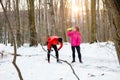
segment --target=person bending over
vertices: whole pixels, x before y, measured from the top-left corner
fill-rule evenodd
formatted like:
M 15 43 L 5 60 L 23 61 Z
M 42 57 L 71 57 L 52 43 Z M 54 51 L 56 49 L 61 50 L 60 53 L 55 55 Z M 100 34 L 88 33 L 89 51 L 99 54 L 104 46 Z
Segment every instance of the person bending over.
M 50 56 L 51 48 L 53 48 L 55 52 L 56 56 L 57 62 L 59 62 L 59 56 L 58 52 L 62 47 L 63 45 L 62 38 L 61 38 L 57 36 L 50 36 L 47 40 L 47 44 L 48 54 L 47 52 L 48 63 L 50 63 Z M 60 44 L 59 48 L 57 48 L 57 45 Z

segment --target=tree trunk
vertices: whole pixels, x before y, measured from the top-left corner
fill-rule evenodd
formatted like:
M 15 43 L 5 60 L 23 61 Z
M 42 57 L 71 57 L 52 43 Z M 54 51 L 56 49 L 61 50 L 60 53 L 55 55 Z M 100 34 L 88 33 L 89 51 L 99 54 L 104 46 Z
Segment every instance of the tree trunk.
M 47 19 L 48 15 L 47 4 L 47 0 L 45 0 L 44 3 L 45 4 L 44 7 L 44 18 L 43 27 L 44 25 L 43 30 L 44 30 L 43 33 L 44 38 L 48 38 L 46 37 L 50 36 L 48 25 L 48 17 Z
M 90 41 L 90 23 L 89 18 L 90 20 L 89 14 L 90 16 L 89 12 L 89 8 L 88 3 L 89 5 L 88 0 L 85 0 L 86 13 L 86 24 L 85 22 L 86 26 L 86 32 L 85 30 L 86 34 L 85 36 L 87 36 L 85 38 L 87 43 L 88 42 Z
M 5 16 L 7 23 L 8 21 L 8 26 L 10 30 L 12 36 L 14 48 L 14 54 L 13 63 L 17 63 L 16 62 L 17 55 L 15 54 L 17 54 L 16 43 L 15 37 L 11 27 L 10 22 L 8 18 L 7 13 L 5 9 L 1 0 L 0 1 L 1 5 Z
M 120 5 L 119 0 L 105 0 L 106 5 L 108 10 L 108 13 L 111 13 L 112 16 L 113 21 L 112 22 L 114 28 L 113 33 L 113 37 L 114 35 L 113 39 L 114 37 L 115 46 L 117 53 L 119 62 L 120 64 L 120 10 L 119 9 Z M 111 17 L 111 16 L 109 16 L 109 19 L 112 20 L 110 19 Z M 111 21 L 110 21 L 110 22 L 111 22 Z
M 7 38 L 7 36 L 10 36 L 6 33 L 10 33 L 8 32 L 7 23 L 6 19 L 3 19 L 4 23 L 3 27 L 4 26 L 3 30 L 4 28 L 4 34 L 3 32 L 4 36 L 3 34 L 4 38 L 4 44 L 7 45 L 7 41 L 9 41 Z M 7 3 L 6 1 L 5 9 L 7 12 L 7 5 L 8 7 L 10 12 L 10 1 L 8 1 Z
M 0 43 L 3 43 L 3 38 L 2 37 L 3 35 L 2 34 L 3 30 L 0 22 Z
M 20 27 L 20 23 L 19 10 L 19 2 L 20 1 L 16 0 L 16 11 L 15 9 L 16 13 L 16 25 L 17 29 L 16 27 L 17 31 L 16 29 L 17 34 L 16 39 L 17 37 L 16 41 L 17 39 L 17 46 L 20 47 L 22 45 L 21 40 L 21 36 Z
M 97 40 L 101 41 L 100 40 L 101 37 L 100 36 L 100 30 L 101 32 L 100 27 L 100 8 L 99 10 L 100 6 L 99 3 L 100 5 L 100 0 L 97 0 L 97 11 L 96 16 L 97 14 L 97 21 L 96 19 L 97 23 Z
M 7 30 L 8 34 L 7 32 L 8 38 L 8 43 L 12 43 L 10 44 L 13 45 L 13 42 L 11 38 L 11 32 L 10 34 L 8 26 L 6 26 Z M 9 15 L 7 16 L 10 16 L 11 10 L 11 4 L 10 0 L 8 0 L 9 5 L 8 3 L 9 9 L 9 13 L 8 11 Z M 4 22 L 7 23 L 7 22 L 8 21 Z
M 34 12 L 34 0 L 29 0 L 29 9 L 30 7 L 29 12 L 29 20 L 30 34 L 30 46 L 37 46 L 38 45 L 37 40 L 37 35 L 35 25 Z
M 59 21 L 59 25 L 60 25 L 58 29 L 59 29 L 61 34 L 59 35 L 62 36 L 64 35 L 63 24 L 64 20 L 63 19 L 64 13 L 64 9 L 63 0 L 60 0 L 60 12 Z
M 51 35 L 55 35 L 55 16 L 53 6 L 53 0 L 50 0 L 49 4 L 48 17 L 48 34 Z
M 91 33 L 91 42 L 95 42 L 96 40 L 96 0 L 91 0 L 91 22 L 92 20 L 91 25 L 92 28 Z

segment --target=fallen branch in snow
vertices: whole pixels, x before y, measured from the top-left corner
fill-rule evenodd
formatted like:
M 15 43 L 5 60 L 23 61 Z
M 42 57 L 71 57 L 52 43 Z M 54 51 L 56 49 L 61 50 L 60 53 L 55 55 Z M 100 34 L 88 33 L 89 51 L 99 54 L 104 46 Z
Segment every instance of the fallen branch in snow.
M 13 64 L 15 68 L 16 69 L 20 80 L 23 80 L 23 78 L 20 70 L 16 63 L 13 62 Z
M 17 54 L 15 55 L 17 56 L 21 56 L 23 55 Z M 14 55 L 14 53 L 9 53 L 10 55 Z
M 2 51 L 1 53 L 0 51 L 0 53 L 3 57 L 6 53 L 6 55 L 9 54 L 14 56 L 14 53 Z M 16 54 L 16 56 L 23 56 L 20 54 Z
M 72 66 L 69 62 L 65 60 L 59 59 L 61 61 L 69 65 L 72 70 L 74 75 L 75 75 L 78 80 L 80 80 L 76 73 L 75 72 L 74 68 Z M 52 57 L 56 58 L 54 55 L 50 54 Z
M 72 66 L 69 62 L 65 60 L 59 59 L 61 61 L 69 65 L 73 72 L 73 73 L 78 80 L 80 80 L 80 79 L 75 72 L 74 68 Z M 41 45 L 42 49 L 46 52 L 48 51 Z M 50 54 L 52 57 L 56 58 L 54 55 Z

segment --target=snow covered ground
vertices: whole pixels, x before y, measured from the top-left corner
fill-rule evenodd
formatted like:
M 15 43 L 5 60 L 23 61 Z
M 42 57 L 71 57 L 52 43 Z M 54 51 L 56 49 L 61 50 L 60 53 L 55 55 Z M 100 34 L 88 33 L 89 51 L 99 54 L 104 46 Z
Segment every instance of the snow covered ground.
M 101 43 L 95 43 L 91 44 L 87 43 L 82 43 L 81 46 L 82 60 L 83 58 L 83 64 L 79 63 L 78 61 L 77 52 L 76 55 L 76 63 L 70 65 L 74 66 L 73 67 L 77 75 L 79 76 L 80 80 L 120 80 L 119 75 L 120 77 L 120 65 L 119 65 L 115 49 L 114 44 L 111 42 L 105 42 Z M 39 47 L 29 47 L 28 44 L 25 44 L 25 45 L 17 49 L 18 53 L 22 55 L 17 57 L 17 64 L 22 74 L 24 80 L 77 80 L 77 79 L 73 74 L 71 69 L 70 66 L 65 63 L 62 62 L 62 64 L 56 62 L 56 59 L 51 56 L 51 60 L 50 64 L 46 61 L 47 57 L 46 57 L 47 55 L 40 45 L 37 46 Z M 3 52 L 4 54 L 2 58 L 0 54 L 0 80 L 19 80 L 19 78 L 16 70 L 12 63 L 13 57 L 14 56 L 10 54 L 13 53 L 13 47 L 12 47 L 9 45 L 6 46 L 2 44 L 0 44 L 0 52 Z M 71 47 L 69 43 L 64 43 L 64 44 L 63 48 L 59 51 L 60 59 L 67 60 L 70 64 L 72 60 L 71 53 Z M 54 55 L 55 55 L 54 51 L 50 53 Z M 46 49 L 46 46 L 43 47 Z

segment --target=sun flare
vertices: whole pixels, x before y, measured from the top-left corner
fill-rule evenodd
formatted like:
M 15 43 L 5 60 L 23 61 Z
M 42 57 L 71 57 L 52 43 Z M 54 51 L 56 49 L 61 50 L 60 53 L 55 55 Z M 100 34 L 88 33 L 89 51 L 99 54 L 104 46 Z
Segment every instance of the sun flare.
M 72 12 L 77 13 L 78 11 L 78 7 L 74 5 L 72 7 Z
M 78 7 L 75 2 L 75 0 L 72 0 L 72 14 L 77 14 L 78 12 Z

